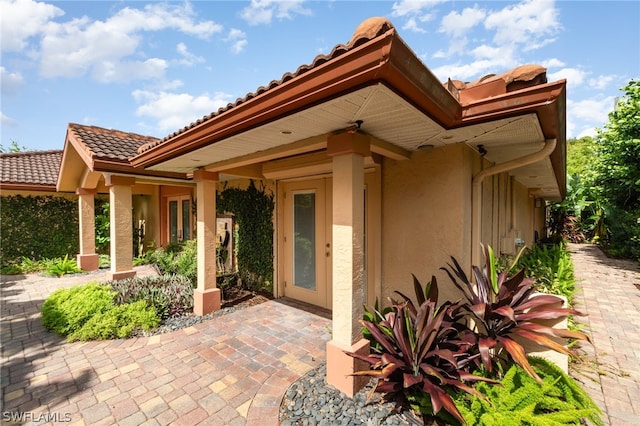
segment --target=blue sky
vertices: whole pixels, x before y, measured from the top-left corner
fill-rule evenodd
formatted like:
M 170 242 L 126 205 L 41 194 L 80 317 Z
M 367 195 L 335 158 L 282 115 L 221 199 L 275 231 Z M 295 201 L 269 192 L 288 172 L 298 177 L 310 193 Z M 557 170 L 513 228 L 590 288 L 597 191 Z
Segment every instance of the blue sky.
M 640 77 L 640 1 L 444 1 L 440 0 L 388 1 L 275 1 L 271 0 L 235 1 L 147 2 L 0 0 L 1 90 L 1 142 L 6 150 L 13 141 L 32 150 L 62 149 L 68 122 L 73 122 L 162 137 L 305 64 L 311 63 L 316 55 L 329 53 L 335 45 L 347 43 L 358 24 L 370 16 L 387 16 L 401 36 L 442 82 L 449 78 L 469 81 L 531 62 L 546 66 L 548 81 L 567 79 L 567 137 L 578 137 L 595 134 L 595 128 L 603 128 L 623 85 Z

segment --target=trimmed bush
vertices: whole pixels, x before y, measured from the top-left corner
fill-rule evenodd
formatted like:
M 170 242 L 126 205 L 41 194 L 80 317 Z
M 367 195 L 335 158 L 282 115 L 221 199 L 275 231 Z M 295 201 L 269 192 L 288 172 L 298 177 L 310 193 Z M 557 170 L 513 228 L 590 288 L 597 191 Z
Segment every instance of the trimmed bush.
M 68 254 L 74 254 L 79 252 L 78 240 L 78 210 L 77 203 L 66 198 L 50 196 L 23 197 L 15 196 L 2 197 L 2 207 L 0 211 L 0 221 L 2 228 L 0 235 L 0 256 L 3 265 L 14 263 L 24 257 L 36 260 L 47 258 L 63 257 Z
M 197 283 L 197 244 L 195 239 L 189 240 L 179 244 L 170 244 L 163 248 L 158 249 L 149 254 L 149 262 L 155 264 L 162 275 L 178 275 L 186 277 L 194 287 Z
M 113 307 L 113 300 L 115 293 L 109 286 L 101 285 L 94 283 L 81 286 L 76 286 L 66 289 L 59 289 L 53 292 L 45 301 L 42 307 L 42 322 L 45 328 L 58 334 L 63 335 L 68 335 L 78 330 L 92 317 L 98 314 L 104 313 Z
M 47 329 L 60 335 L 67 336 L 68 341 L 100 339 L 121 338 L 130 336 L 133 330 L 138 329 L 148 330 L 157 326 L 161 322 L 154 307 L 148 305 L 146 301 L 116 306 L 113 299 L 116 294 L 108 285 L 91 283 L 81 286 L 77 286 L 67 289 L 60 289 L 53 292 L 45 301 L 42 308 L 42 323 Z
M 78 330 L 68 335 L 68 341 L 76 341 L 99 340 L 129 337 L 135 329 L 149 330 L 156 327 L 160 322 L 155 310 L 153 307 L 149 307 L 145 301 L 142 300 L 137 302 L 123 305 L 115 306 L 105 312 L 99 313 L 93 316 Z

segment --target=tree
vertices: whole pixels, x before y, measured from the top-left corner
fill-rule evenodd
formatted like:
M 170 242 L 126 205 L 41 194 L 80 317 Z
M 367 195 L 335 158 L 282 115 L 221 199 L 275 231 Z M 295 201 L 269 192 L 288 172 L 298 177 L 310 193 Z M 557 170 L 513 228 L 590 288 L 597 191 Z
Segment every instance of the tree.
M 624 257 L 632 257 L 640 260 L 640 80 L 632 80 L 622 90 L 626 93 L 618 101 L 614 109 L 609 115 L 609 120 L 604 129 L 598 130 L 596 152 L 594 159 L 594 179 L 593 184 L 596 195 L 601 202 L 608 232 L 604 245 L 611 254 Z
M 0 153 L 12 153 L 28 151 L 28 148 L 24 146 L 20 146 L 20 145 L 17 141 L 13 140 L 11 140 L 11 144 L 6 150 L 2 144 L 0 144 Z

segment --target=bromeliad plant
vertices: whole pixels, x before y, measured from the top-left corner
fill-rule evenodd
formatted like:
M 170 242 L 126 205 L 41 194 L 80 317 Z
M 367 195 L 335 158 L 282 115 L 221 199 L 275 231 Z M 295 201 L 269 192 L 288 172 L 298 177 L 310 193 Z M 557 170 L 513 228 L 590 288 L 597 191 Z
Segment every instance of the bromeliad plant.
M 486 263 L 484 270 L 476 266 L 472 268 L 476 284 L 472 283 L 454 257 L 451 263 L 444 269 L 454 284 L 463 294 L 466 302 L 461 306 L 476 327 L 471 330 L 477 352 L 480 356 L 481 365 L 475 357 L 477 367 L 484 367 L 490 374 L 496 367 L 505 367 L 509 358 L 539 382 L 543 382 L 528 362 L 524 347 L 515 339 L 527 340 L 559 352 L 571 355 L 571 351 L 551 338 L 556 337 L 589 340 L 588 336 L 580 332 L 554 328 L 539 322 L 543 320 L 563 319 L 569 315 L 584 315 L 576 310 L 556 307 L 562 305 L 563 299 L 556 296 L 544 294 L 536 294 L 533 278 L 527 278 L 523 269 L 509 277 L 510 268 L 498 273 L 496 266 L 497 262 L 493 250 L 488 246 L 484 248 Z
M 412 400 L 428 401 L 429 406 L 427 410 L 437 415 L 442 408 L 461 422 L 465 422 L 448 392 L 456 388 L 482 398 L 480 394 L 466 382 L 484 381 L 496 383 L 490 379 L 470 374 L 464 367 L 467 363 L 467 348 L 470 343 L 459 339 L 459 326 L 450 314 L 457 311 L 459 305 L 448 302 L 437 308 L 437 284 L 434 276 L 424 292 L 420 284 L 414 275 L 414 284 L 419 305 L 417 308 L 410 299 L 399 293 L 403 301 L 390 300 L 393 308 L 384 314 L 374 310 L 375 321 L 361 321 L 367 331 L 377 344 L 373 349 L 373 354 L 366 356 L 353 353 L 348 354 L 370 364 L 372 369 L 354 373 L 354 375 L 373 377 L 379 380 L 374 390 L 385 394 L 385 398 L 394 400 L 401 406 L 408 404 Z

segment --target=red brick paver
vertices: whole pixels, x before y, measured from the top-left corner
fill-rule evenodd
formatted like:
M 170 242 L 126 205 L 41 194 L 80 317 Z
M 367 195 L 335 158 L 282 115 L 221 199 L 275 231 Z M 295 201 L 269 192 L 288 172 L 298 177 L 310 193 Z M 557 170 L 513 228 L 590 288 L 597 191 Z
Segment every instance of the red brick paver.
M 572 374 L 590 394 L 605 413 L 604 420 L 609 425 L 640 425 L 640 267 L 637 262 L 611 259 L 606 257 L 599 248 L 593 245 L 581 245 L 569 244 L 580 290 L 575 300 L 575 307 L 589 316 L 576 319 L 585 326 L 585 330 L 592 336 L 593 346 L 586 343 L 581 343 L 579 349 L 583 356 L 583 362 L 572 364 Z
M 103 278 L 99 273 L 59 280 L 34 276 L 4 277 L 1 285 L 2 407 L 3 425 L 9 416 L 20 417 L 22 423 L 46 424 L 45 419 L 81 425 L 108 424 L 133 425 L 144 424 L 277 425 L 280 401 L 287 388 L 302 375 L 323 361 L 325 344 L 329 337 L 330 320 L 298 308 L 287 301 L 275 300 L 228 314 L 182 330 L 153 337 L 79 343 L 70 343 L 46 331 L 41 325 L 39 310 L 46 296 L 55 289 Z

